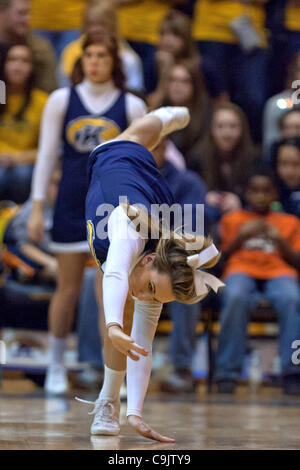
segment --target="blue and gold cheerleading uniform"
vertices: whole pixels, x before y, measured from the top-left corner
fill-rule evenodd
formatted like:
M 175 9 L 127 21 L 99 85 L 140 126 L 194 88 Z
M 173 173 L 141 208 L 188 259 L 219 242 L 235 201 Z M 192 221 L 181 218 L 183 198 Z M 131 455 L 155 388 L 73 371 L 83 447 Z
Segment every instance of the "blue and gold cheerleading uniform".
M 114 138 L 128 127 L 126 114 L 125 93 L 122 92 L 111 108 L 104 113 L 97 115 L 90 112 L 85 108 L 75 88 L 71 88 L 70 98 L 64 121 L 62 133 L 63 148 L 62 153 L 62 175 L 55 209 L 53 229 L 53 239 L 54 243 L 71 244 L 86 241 L 85 202 L 88 187 L 87 180 L 87 164 L 89 156 L 92 150 L 103 142 Z

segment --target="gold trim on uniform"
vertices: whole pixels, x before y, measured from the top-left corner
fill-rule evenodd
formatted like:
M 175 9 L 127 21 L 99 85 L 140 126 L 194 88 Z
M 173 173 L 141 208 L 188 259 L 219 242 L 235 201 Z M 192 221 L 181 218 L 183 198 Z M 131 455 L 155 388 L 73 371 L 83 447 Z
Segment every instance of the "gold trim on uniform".
M 95 238 L 95 231 L 94 226 L 91 220 L 87 220 L 88 241 L 91 253 L 97 265 L 101 268 L 101 264 L 99 260 L 97 259 L 93 243 Z

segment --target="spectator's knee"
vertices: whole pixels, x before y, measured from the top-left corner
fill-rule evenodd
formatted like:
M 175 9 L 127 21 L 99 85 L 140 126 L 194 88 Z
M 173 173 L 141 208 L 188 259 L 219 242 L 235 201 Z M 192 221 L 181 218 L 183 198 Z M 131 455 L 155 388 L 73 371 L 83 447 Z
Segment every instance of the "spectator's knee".
M 299 290 L 297 289 L 291 289 L 285 290 L 284 288 L 273 294 L 273 299 L 272 299 L 275 306 L 277 305 L 281 305 L 281 306 L 286 308 L 286 314 L 288 315 L 289 312 L 291 307 L 295 307 L 298 306 L 299 313 L 300 315 L 300 299 Z
M 225 292 L 224 293 L 223 301 L 222 303 L 227 305 L 229 304 L 233 306 L 241 304 L 242 305 L 247 304 L 248 302 L 248 297 L 246 293 L 241 289 L 237 288 L 232 288 L 234 289 L 229 289 Z

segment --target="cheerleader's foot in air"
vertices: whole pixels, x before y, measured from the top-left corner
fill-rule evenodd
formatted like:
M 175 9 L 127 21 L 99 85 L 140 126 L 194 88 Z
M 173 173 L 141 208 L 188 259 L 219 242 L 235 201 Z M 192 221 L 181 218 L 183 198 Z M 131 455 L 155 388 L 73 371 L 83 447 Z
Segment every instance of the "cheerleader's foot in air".
M 127 140 L 139 143 L 151 151 L 156 147 L 164 136 L 182 128 L 186 127 L 190 120 L 190 114 L 188 108 L 184 107 L 161 107 L 149 113 L 143 117 L 135 120 L 123 133 L 118 136 L 115 140 Z
M 148 114 L 150 116 L 154 116 L 158 117 L 161 121 L 163 125 L 160 135 L 160 139 L 169 134 L 175 131 L 186 127 L 190 120 L 190 115 L 189 111 L 187 107 L 175 107 L 169 106 L 171 107 L 162 107 L 157 109 L 153 111 Z

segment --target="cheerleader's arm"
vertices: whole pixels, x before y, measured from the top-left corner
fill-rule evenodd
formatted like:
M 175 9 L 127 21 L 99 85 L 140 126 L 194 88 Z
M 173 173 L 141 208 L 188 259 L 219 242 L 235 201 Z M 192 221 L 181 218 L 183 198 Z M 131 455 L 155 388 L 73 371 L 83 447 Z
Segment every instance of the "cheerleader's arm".
M 63 88 L 55 91 L 51 94 L 45 106 L 42 117 L 37 158 L 34 170 L 32 183 L 31 198 L 35 201 L 45 201 L 49 181 L 59 153 L 59 147 L 61 142 L 63 122 L 66 111 L 68 105 L 70 90 L 69 88 Z
M 131 222 L 120 205 L 111 212 L 108 222 L 108 229 L 110 244 L 105 265 L 105 270 L 103 278 L 103 300 L 106 325 L 113 323 L 120 325 L 123 329 L 123 314 L 129 287 L 129 273 L 132 266 L 144 249 L 146 241 L 138 235 L 134 228 L 128 225 Z

